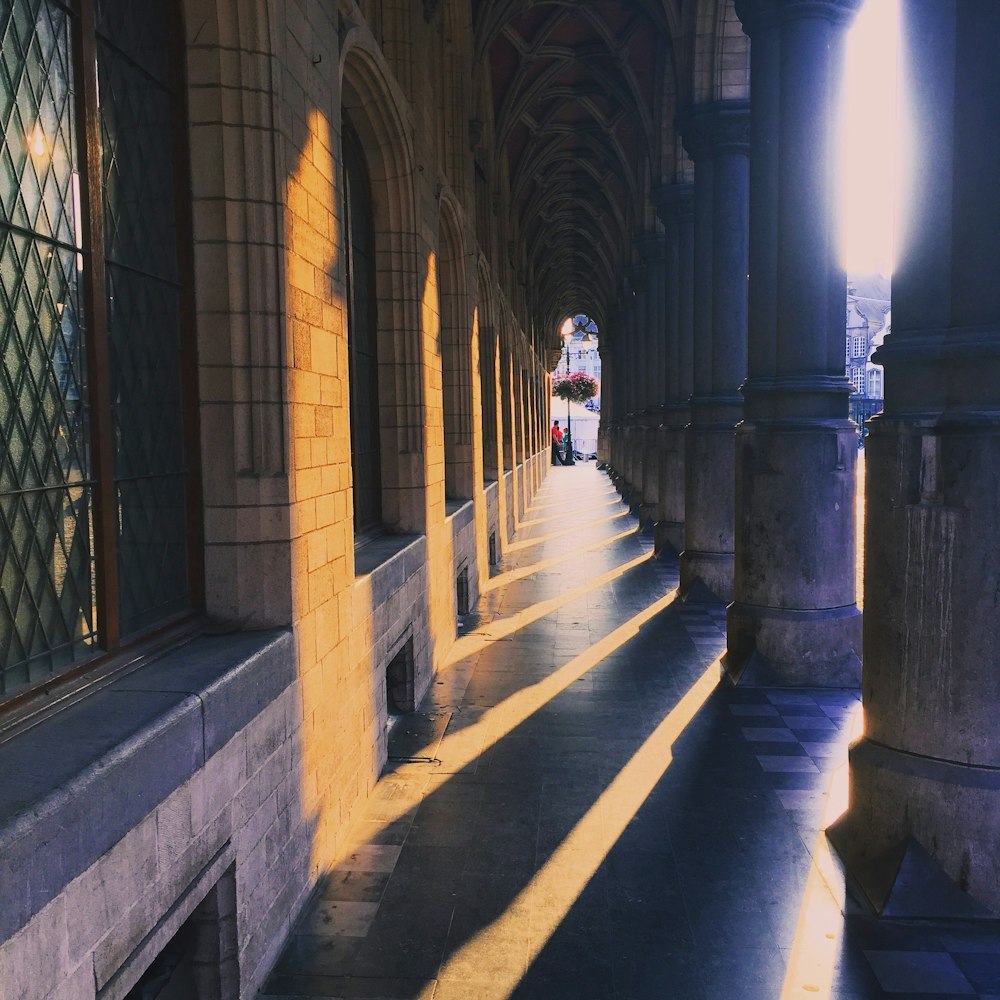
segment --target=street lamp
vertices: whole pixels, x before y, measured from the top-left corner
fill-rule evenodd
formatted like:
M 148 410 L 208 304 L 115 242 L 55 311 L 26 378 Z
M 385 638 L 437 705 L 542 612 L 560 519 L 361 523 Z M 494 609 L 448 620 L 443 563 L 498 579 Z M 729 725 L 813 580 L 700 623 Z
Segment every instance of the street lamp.
M 566 431 L 564 438 L 564 442 L 566 447 L 566 455 L 564 460 L 564 464 L 569 465 L 575 465 L 575 460 L 573 454 L 573 447 L 570 422 L 570 411 L 571 401 L 567 396 L 567 408 Z M 566 363 L 567 377 L 571 374 L 570 369 L 570 352 L 569 347 L 574 335 L 574 331 L 570 330 L 563 334 L 563 337 L 566 349 Z

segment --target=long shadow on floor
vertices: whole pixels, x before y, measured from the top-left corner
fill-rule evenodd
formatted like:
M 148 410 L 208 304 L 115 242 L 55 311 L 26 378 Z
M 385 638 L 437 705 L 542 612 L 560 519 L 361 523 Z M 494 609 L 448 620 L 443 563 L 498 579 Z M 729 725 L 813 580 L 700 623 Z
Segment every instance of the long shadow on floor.
M 792 957 L 801 942 L 800 917 L 829 774 L 844 758 L 848 716 L 857 699 L 851 693 L 744 691 L 716 685 L 712 665 L 723 644 L 710 615 L 665 599 L 676 579 L 676 563 L 652 559 L 480 648 L 440 678 L 417 716 L 401 722 L 389 748 L 396 761 L 375 791 L 356 846 L 328 876 L 296 928 L 266 988 L 266 996 L 452 1000 L 589 1000 L 717 1000 L 822 996 L 845 1000 L 909 994 L 884 992 L 868 954 L 883 951 L 881 973 L 899 959 L 884 926 L 848 930 L 839 949 L 826 949 L 827 969 L 804 966 L 806 977 L 785 983 Z M 540 577 L 508 589 L 505 614 L 567 590 L 567 579 Z M 663 608 L 619 642 L 605 638 L 653 605 Z M 981 944 L 966 964 L 987 985 L 990 948 Z M 605 557 L 624 564 L 638 552 L 635 539 L 621 539 Z

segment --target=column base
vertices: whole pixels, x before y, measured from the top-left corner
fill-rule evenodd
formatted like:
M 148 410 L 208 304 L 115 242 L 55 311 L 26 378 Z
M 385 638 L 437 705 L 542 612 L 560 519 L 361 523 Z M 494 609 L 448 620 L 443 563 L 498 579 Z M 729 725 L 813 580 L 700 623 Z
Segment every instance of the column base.
M 632 513 L 639 519 L 640 529 L 645 530 L 654 531 L 655 527 L 655 521 L 656 509 L 655 505 L 646 503 L 638 503 L 632 509 Z
M 724 669 L 734 683 L 744 686 L 792 686 L 846 688 L 859 688 L 861 680 L 862 614 L 855 605 L 843 608 L 804 610 L 764 608 L 735 602 L 727 610 L 727 651 L 724 657 Z
M 727 603 L 732 600 L 733 564 L 733 553 L 703 552 L 685 549 L 680 556 L 680 596 L 685 602 L 700 603 Z
M 659 450 L 658 477 L 659 514 L 657 520 L 666 525 L 681 525 L 680 536 L 668 538 L 678 553 L 683 549 L 683 524 L 685 517 L 685 478 L 684 455 L 685 433 L 683 424 L 664 425 L 656 430 Z M 677 410 L 668 413 L 669 417 L 677 417 Z
M 684 537 L 684 523 L 679 521 L 661 521 L 656 522 L 654 529 L 654 551 L 658 554 L 677 557 L 683 549 Z
M 659 426 L 647 426 L 644 431 L 642 499 L 644 505 L 649 505 L 653 511 L 654 518 L 659 505 L 660 493 L 660 475 L 659 470 L 661 459 Z
M 1000 769 L 976 767 L 905 753 L 862 739 L 850 749 L 850 808 L 828 831 L 829 838 L 845 865 L 850 880 L 878 914 L 902 918 L 997 919 L 1000 915 L 1000 860 L 996 848 L 996 815 L 1000 792 Z

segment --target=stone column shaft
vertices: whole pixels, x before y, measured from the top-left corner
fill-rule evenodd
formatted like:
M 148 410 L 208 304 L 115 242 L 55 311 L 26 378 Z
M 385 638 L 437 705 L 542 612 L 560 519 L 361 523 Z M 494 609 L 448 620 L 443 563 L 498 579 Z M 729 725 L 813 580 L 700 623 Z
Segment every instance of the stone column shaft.
M 612 369 L 614 410 L 614 443 L 612 467 L 617 481 L 621 483 L 624 477 L 625 437 L 628 407 L 628 389 L 624 374 L 627 368 L 629 358 L 628 347 L 628 320 L 624 292 L 618 300 L 615 314 L 614 355 Z
M 749 112 L 747 102 L 733 101 L 694 107 L 681 124 L 685 145 L 695 162 L 694 257 L 694 389 L 685 449 L 685 535 L 681 563 L 681 591 L 688 599 L 709 594 L 726 602 L 732 598 L 734 501 L 734 429 L 743 409 L 738 390 L 746 371 Z
M 613 417 L 613 390 L 609 393 L 609 388 L 612 382 L 612 372 L 613 364 L 610 353 L 604 345 L 605 334 L 602 329 L 598 352 L 601 362 L 600 398 L 601 406 L 598 427 L 597 461 L 599 465 L 606 465 L 610 463 L 610 427 Z
M 845 28 L 861 0 L 742 0 L 736 8 L 753 43 L 751 204 L 749 377 L 743 387 L 746 416 L 737 433 L 734 603 L 729 608 L 725 668 L 740 683 L 851 686 L 859 681 L 860 616 L 855 602 L 854 513 L 856 429 L 848 417 L 849 383 L 844 373 L 844 325 L 846 285 L 836 243 L 839 209 L 835 176 L 837 99 Z
M 661 454 L 660 429 L 666 392 L 665 357 L 666 353 L 665 308 L 665 241 L 662 234 L 650 233 L 636 241 L 644 262 L 647 274 L 646 292 L 647 402 L 644 416 L 642 502 L 640 518 L 643 523 L 654 523 L 658 518 Z
M 665 391 L 663 417 L 659 431 L 660 467 L 659 506 L 655 538 L 656 550 L 665 549 L 677 555 L 684 547 L 685 481 L 684 456 L 685 428 L 689 420 L 689 400 L 692 385 L 693 319 L 693 189 L 690 183 L 681 183 L 661 190 L 657 196 L 658 211 L 666 229 L 664 272 L 665 342 L 664 365 Z
M 893 329 L 875 356 L 885 375 L 885 410 L 871 422 L 866 451 L 867 466 L 864 655 L 863 684 L 866 735 L 850 749 L 850 809 L 831 837 L 876 909 L 920 917 L 1000 915 L 1000 748 L 997 721 L 1000 703 L 1000 256 L 994 247 L 1000 218 L 1000 138 L 996 126 L 1000 80 L 994 45 L 1000 34 L 1000 6 L 985 0 L 908 0 L 901 8 L 901 87 L 920 132 L 905 157 L 920 188 L 910 192 L 893 285 Z M 910 885 L 936 885 L 937 893 L 914 893 L 895 873 L 901 869 L 915 876 Z
M 609 320 L 610 338 L 602 341 L 602 348 L 607 345 L 609 368 L 605 377 L 611 381 L 611 404 L 609 414 L 609 462 L 612 478 L 617 481 L 622 476 L 622 447 L 623 388 L 621 384 L 621 371 L 625 363 L 623 317 L 620 299 L 615 304 L 612 316 Z M 604 416 L 604 408 L 602 404 L 602 420 Z
M 630 267 L 627 274 L 632 294 L 629 299 L 630 361 L 626 376 L 631 390 L 627 436 L 626 479 L 628 486 L 627 500 L 631 506 L 637 506 L 641 503 L 643 444 L 642 415 L 645 409 L 647 388 L 644 370 L 646 359 L 646 270 L 642 265 Z

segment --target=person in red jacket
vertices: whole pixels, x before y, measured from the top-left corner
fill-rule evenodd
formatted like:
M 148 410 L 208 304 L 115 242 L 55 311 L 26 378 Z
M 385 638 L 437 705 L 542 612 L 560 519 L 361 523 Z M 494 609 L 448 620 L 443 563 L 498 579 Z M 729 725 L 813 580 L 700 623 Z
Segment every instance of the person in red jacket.
M 563 441 L 563 435 L 560 429 L 558 420 L 554 420 L 551 430 L 552 465 L 564 465 L 565 463 L 562 458 L 561 449 Z

